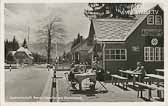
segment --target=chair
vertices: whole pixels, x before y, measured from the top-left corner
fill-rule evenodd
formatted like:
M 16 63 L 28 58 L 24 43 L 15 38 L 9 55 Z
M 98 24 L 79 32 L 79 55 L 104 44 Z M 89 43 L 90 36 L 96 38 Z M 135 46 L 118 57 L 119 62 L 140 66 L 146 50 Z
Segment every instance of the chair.
M 70 81 L 69 82 L 68 73 L 69 72 L 66 72 L 64 73 L 65 77 L 66 80 L 68 85 L 67 89 L 69 92 L 71 87 L 72 87 L 72 83 L 74 82 Z M 70 91 L 70 95 L 70 97 L 72 93 Z
M 105 81 L 107 76 L 111 73 L 107 72 L 104 72 L 99 70 L 99 71 L 96 72 L 96 79 L 99 83 L 101 86 L 97 89 L 101 89 L 99 90 L 104 89 L 106 91 L 108 91 L 108 89 L 107 89 Z

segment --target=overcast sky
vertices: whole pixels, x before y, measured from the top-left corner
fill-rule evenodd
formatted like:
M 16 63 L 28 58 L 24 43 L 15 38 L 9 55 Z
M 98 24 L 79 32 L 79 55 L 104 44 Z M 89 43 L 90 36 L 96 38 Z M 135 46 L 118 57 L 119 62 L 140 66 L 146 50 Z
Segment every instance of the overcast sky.
M 65 4 L 61 4 L 57 3 L 55 4 L 6 4 L 5 7 L 5 38 L 8 39 L 12 39 L 13 35 L 15 35 L 17 40 L 21 43 L 25 37 L 26 39 L 27 37 L 27 31 L 29 25 L 30 29 L 30 41 L 32 42 L 36 41 L 37 37 L 36 33 L 38 29 L 39 20 L 43 20 L 42 19 L 50 14 L 55 14 L 56 16 L 60 16 L 63 20 L 63 24 L 65 25 L 65 29 L 67 32 L 67 38 L 64 40 L 67 42 L 72 40 L 77 36 L 78 32 L 85 37 L 89 36 L 88 35 L 89 28 L 90 22 L 88 18 L 84 16 L 84 9 L 88 8 L 88 5 L 84 3 L 80 4 L 75 3 L 71 4 L 69 3 Z
M 28 32 L 28 25 L 30 28 L 30 42 L 35 42 L 37 39 L 37 35 L 36 33 L 38 29 L 39 20 L 41 20 L 45 17 L 50 14 L 54 14 L 61 17 L 63 20 L 63 24 L 65 25 L 65 29 L 67 32 L 67 37 L 64 42 L 68 42 L 73 40 L 77 35 L 79 33 L 86 38 L 88 35 L 89 30 L 90 22 L 88 18 L 84 16 L 84 9 L 88 8 L 88 5 L 85 3 L 80 3 L 82 4 L 76 3 L 71 3 L 73 4 L 68 3 L 60 4 L 62 3 L 48 4 L 22 4 L 18 3 L 20 4 L 6 4 L 5 7 L 5 38 L 8 39 L 12 39 L 15 34 L 16 38 L 19 42 L 20 43 L 22 43 L 24 38 L 27 38 Z M 150 8 L 156 4 L 143 4 L 143 9 Z

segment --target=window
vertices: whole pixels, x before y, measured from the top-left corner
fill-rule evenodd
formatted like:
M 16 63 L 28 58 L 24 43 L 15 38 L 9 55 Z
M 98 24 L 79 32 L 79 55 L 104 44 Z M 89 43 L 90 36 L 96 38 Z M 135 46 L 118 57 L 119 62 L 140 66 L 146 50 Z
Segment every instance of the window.
M 105 60 L 108 61 L 113 61 L 111 60 L 115 61 L 119 61 L 117 60 L 121 61 L 119 60 L 123 61 L 127 60 L 127 53 L 126 49 L 106 49 L 105 52 Z
M 155 49 L 155 59 L 156 61 L 160 61 L 161 59 L 161 48 L 157 47 Z
M 155 15 L 155 24 L 157 25 L 161 25 L 162 23 L 162 17 L 159 15 Z
M 144 61 L 163 61 L 164 59 L 164 58 L 163 55 L 164 57 L 163 51 L 164 53 L 163 48 L 164 47 L 144 47 Z
M 154 23 L 154 15 L 149 15 L 147 18 L 147 24 L 149 25 L 153 25 Z
M 145 47 L 144 50 L 144 60 L 147 61 L 154 61 L 154 48 L 152 47 Z
M 155 61 L 163 61 L 164 59 L 164 52 L 163 48 L 159 47 L 156 47 L 155 50 Z

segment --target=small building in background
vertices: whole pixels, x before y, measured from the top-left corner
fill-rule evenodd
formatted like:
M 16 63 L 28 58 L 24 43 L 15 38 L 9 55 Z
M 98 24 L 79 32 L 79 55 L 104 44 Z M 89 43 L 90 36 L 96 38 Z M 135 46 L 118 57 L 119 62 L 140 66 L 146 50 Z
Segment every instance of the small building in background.
M 93 46 L 88 44 L 88 39 L 86 39 L 84 40 L 75 46 L 71 49 L 72 56 L 72 60 L 76 63 L 78 64 L 81 63 L 87 63 L 85 62 L 90 63 L 91 61 L 91 54 L 90 56 L 88 52 L 92 47 Z
M 16 64 L 16 59 L 14 55 L 15 55 L 16 51 L 9 51 L 6 58 L 5 63 L 10 64 Z
M 33 59 L 34 59 L 32 55 L 31 50 L 30 52 L 27 48 L 21 47 L 15 52 L 15 57 L 17 65 L 18 64 L 32 64 L 33 63 Z

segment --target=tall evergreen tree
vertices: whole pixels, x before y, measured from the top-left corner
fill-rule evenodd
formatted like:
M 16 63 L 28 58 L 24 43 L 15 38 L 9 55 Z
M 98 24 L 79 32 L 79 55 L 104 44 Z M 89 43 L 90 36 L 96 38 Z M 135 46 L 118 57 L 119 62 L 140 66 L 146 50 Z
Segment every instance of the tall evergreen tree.
M 27 48 L 28 48 L 26 39 L 24 39 L 22 46 L 22 47 Z
M 15 51 L 19 48 L 19 44 L 14 35 L 12 42 L 12 50 Z
M 9 51 L 8 44 L 9 46 L 8 41 L 9 40 L 5 40 L 5 45 L 4 43 L 5 47 L 5 52 L 4 50 L 5 54 L 5 60 Z
M 131 12 L 134 8 L 142 4 L 138 3 L 90 3 L 87 5 L 91 8 L 86 10 L 85 10 L 84 14 L 86 14 L 84 15 L 90 18 L 133 18 L 134 16 Z
M 8 55 L 10 51 L 15 51 L 19 48 L 19 44 L 16 39 L 15 36 L 14 36 L 12 41 L 6 40 L 5 40 L 4 44 L 5 42 L 4 46 L 6 47 L 4 47 L 5 51 L 5 59 L 10 60 L 11 56 Z

